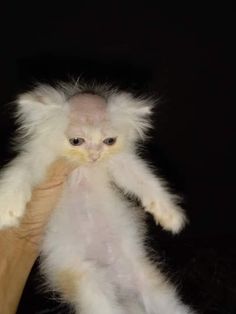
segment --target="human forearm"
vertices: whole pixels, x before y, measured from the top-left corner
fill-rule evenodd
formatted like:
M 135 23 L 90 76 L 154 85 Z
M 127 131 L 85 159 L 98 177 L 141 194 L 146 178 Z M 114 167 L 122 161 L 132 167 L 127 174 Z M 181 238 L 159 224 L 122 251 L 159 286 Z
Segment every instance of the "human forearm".
M 15 314 L 17 309 L 20 298 L 29 274 L 32 267 L 37 257 L 37 252 L 34 247 L 27 239 L 19 238 L 16 232 L 12 229 L 0 231 L 0 313 L 5 314 Z

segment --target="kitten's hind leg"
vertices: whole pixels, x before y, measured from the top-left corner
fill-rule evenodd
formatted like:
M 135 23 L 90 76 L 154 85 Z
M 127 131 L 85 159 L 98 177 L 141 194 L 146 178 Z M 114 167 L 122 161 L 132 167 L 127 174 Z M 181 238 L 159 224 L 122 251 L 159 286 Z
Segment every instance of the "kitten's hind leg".
M 127 314 L 118 303 L 115 287 L 113 285 L 110 281 L 105 271 L 99 267 L 88 265 L 81 267 L 63 269 L 55 272 L 53 280 L 51 280 L 53 286 L 55 286 L 56 290 L 60 292 L 63 298 L 68 302 L 73 305 L 77 314 Z
M 125 306 L 124 307 L 126 310 L 125 314 L 146 314 L 146 312 L 143 305 L 138 298 L 138 296 L 134 297 L 129 297 L 124 301 L 121 303 Z
M 164 275 L 160 273 L 160 271 L 150 264 L 145 263 L 140 269 L 138 274 L 139 278 L 138 282 L 139 292 L 145 308 L 147 314 L 195 314 L 187 305 L 183 304 L 176 292 L 175 288 L 172 284 L 168 282 Z

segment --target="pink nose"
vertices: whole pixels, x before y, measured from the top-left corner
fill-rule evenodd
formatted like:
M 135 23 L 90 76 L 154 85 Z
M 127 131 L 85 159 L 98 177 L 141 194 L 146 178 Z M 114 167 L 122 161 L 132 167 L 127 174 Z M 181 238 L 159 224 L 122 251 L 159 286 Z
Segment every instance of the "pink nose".
M 90 155 L 90 157 L 91 161 L 95 161 L 99 159 L 100 155 L 101 154 L 94 154 Z

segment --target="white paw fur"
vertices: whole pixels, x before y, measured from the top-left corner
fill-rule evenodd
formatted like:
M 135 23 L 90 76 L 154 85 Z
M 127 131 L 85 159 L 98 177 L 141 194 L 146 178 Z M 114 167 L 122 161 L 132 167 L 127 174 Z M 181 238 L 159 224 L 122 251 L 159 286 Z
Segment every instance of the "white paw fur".
M 29 200 L 31 196 L 31 188 L 29 182 L 29 177 L 26 172 L 24 168 L 17 167 L 18 162 L 17 159 L 13 163 L 4 170 L 0 179 L 0 229 L 16 226 L 20 223 L 20 219 L 23 215 L 25 210 L 26 204 Z
M 16 226 L 19 224 L 20 219 L 23 215 L 25 208 L 25 202 L 23 197 L 21 193 L 15 194 L 10 194 L 6 195 L 5 193 L 0 196 L 0 206 L 1 210 L 0 221 L 0 229 Z
M 153 215 L 154 218 L 156 223 L 161 225 L 165 231 L 170 231 L 174 234 L 178 233 L 182 230 L 185 225 L 187 221 L 187 219 L 183 211 L 179 206 L 172 204 L 168 204 L 168 202 L 167 202 L 159 200 L 158 201 L 154 201 L 146 202 L 145 209 L 148 212 Z

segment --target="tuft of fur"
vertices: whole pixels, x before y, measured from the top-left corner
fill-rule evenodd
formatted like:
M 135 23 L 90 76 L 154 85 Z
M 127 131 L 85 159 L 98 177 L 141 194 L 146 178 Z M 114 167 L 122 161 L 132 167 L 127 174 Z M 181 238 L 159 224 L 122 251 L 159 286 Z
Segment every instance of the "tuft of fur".
M 42 247 L 42 272 L 46 276 L 49 286 L 60 293 L 65 300 L 74 306 L 76 313 L 88 314 L 192 314 L 192 310 L 182 303 L 173 286 L 148 258 L 143 245 L 144 232 L 143 216 L 139 209 L 135 208 L 119 191 L 136 196 L 140 201 L 145 211 L 150 212 L 154 217 L 156 222 L 166 230 L 176 233 L 180 231 L 186 222 L 185 213 L 177 204 L 176 197 L 169 192 L 160 178 L 154 175 L 145 162 L 137 156 L 135 147 L 138 139 L 144 140 L 148 130 L 151 126 L 150 119 L 154 102 L 148 99 L 135 97 L 131 94 L 105 85 L 84 86 L 77 82 L 73 84 L 61 83 L 54 87 L 46 85 L 38 85 L 30 92 L 20 95 L 16 101 L 18 110 L 17 117 L 21 126 L 19 130 L 21 135 L 18 145 L 22 148 L 20 154 L 2 171 L 0 181 L 0 228 L 16 225 L 22 216 L 34 186 L 44 179 L 48 166 L 61 155 L 77 165 L 65 184 L 63 194 L 48 223 Z M 80 145 L 72 145 L 74 139 L 82 139 Z M 106 139 L 115 139 L 111 144 L 107 143 Z

